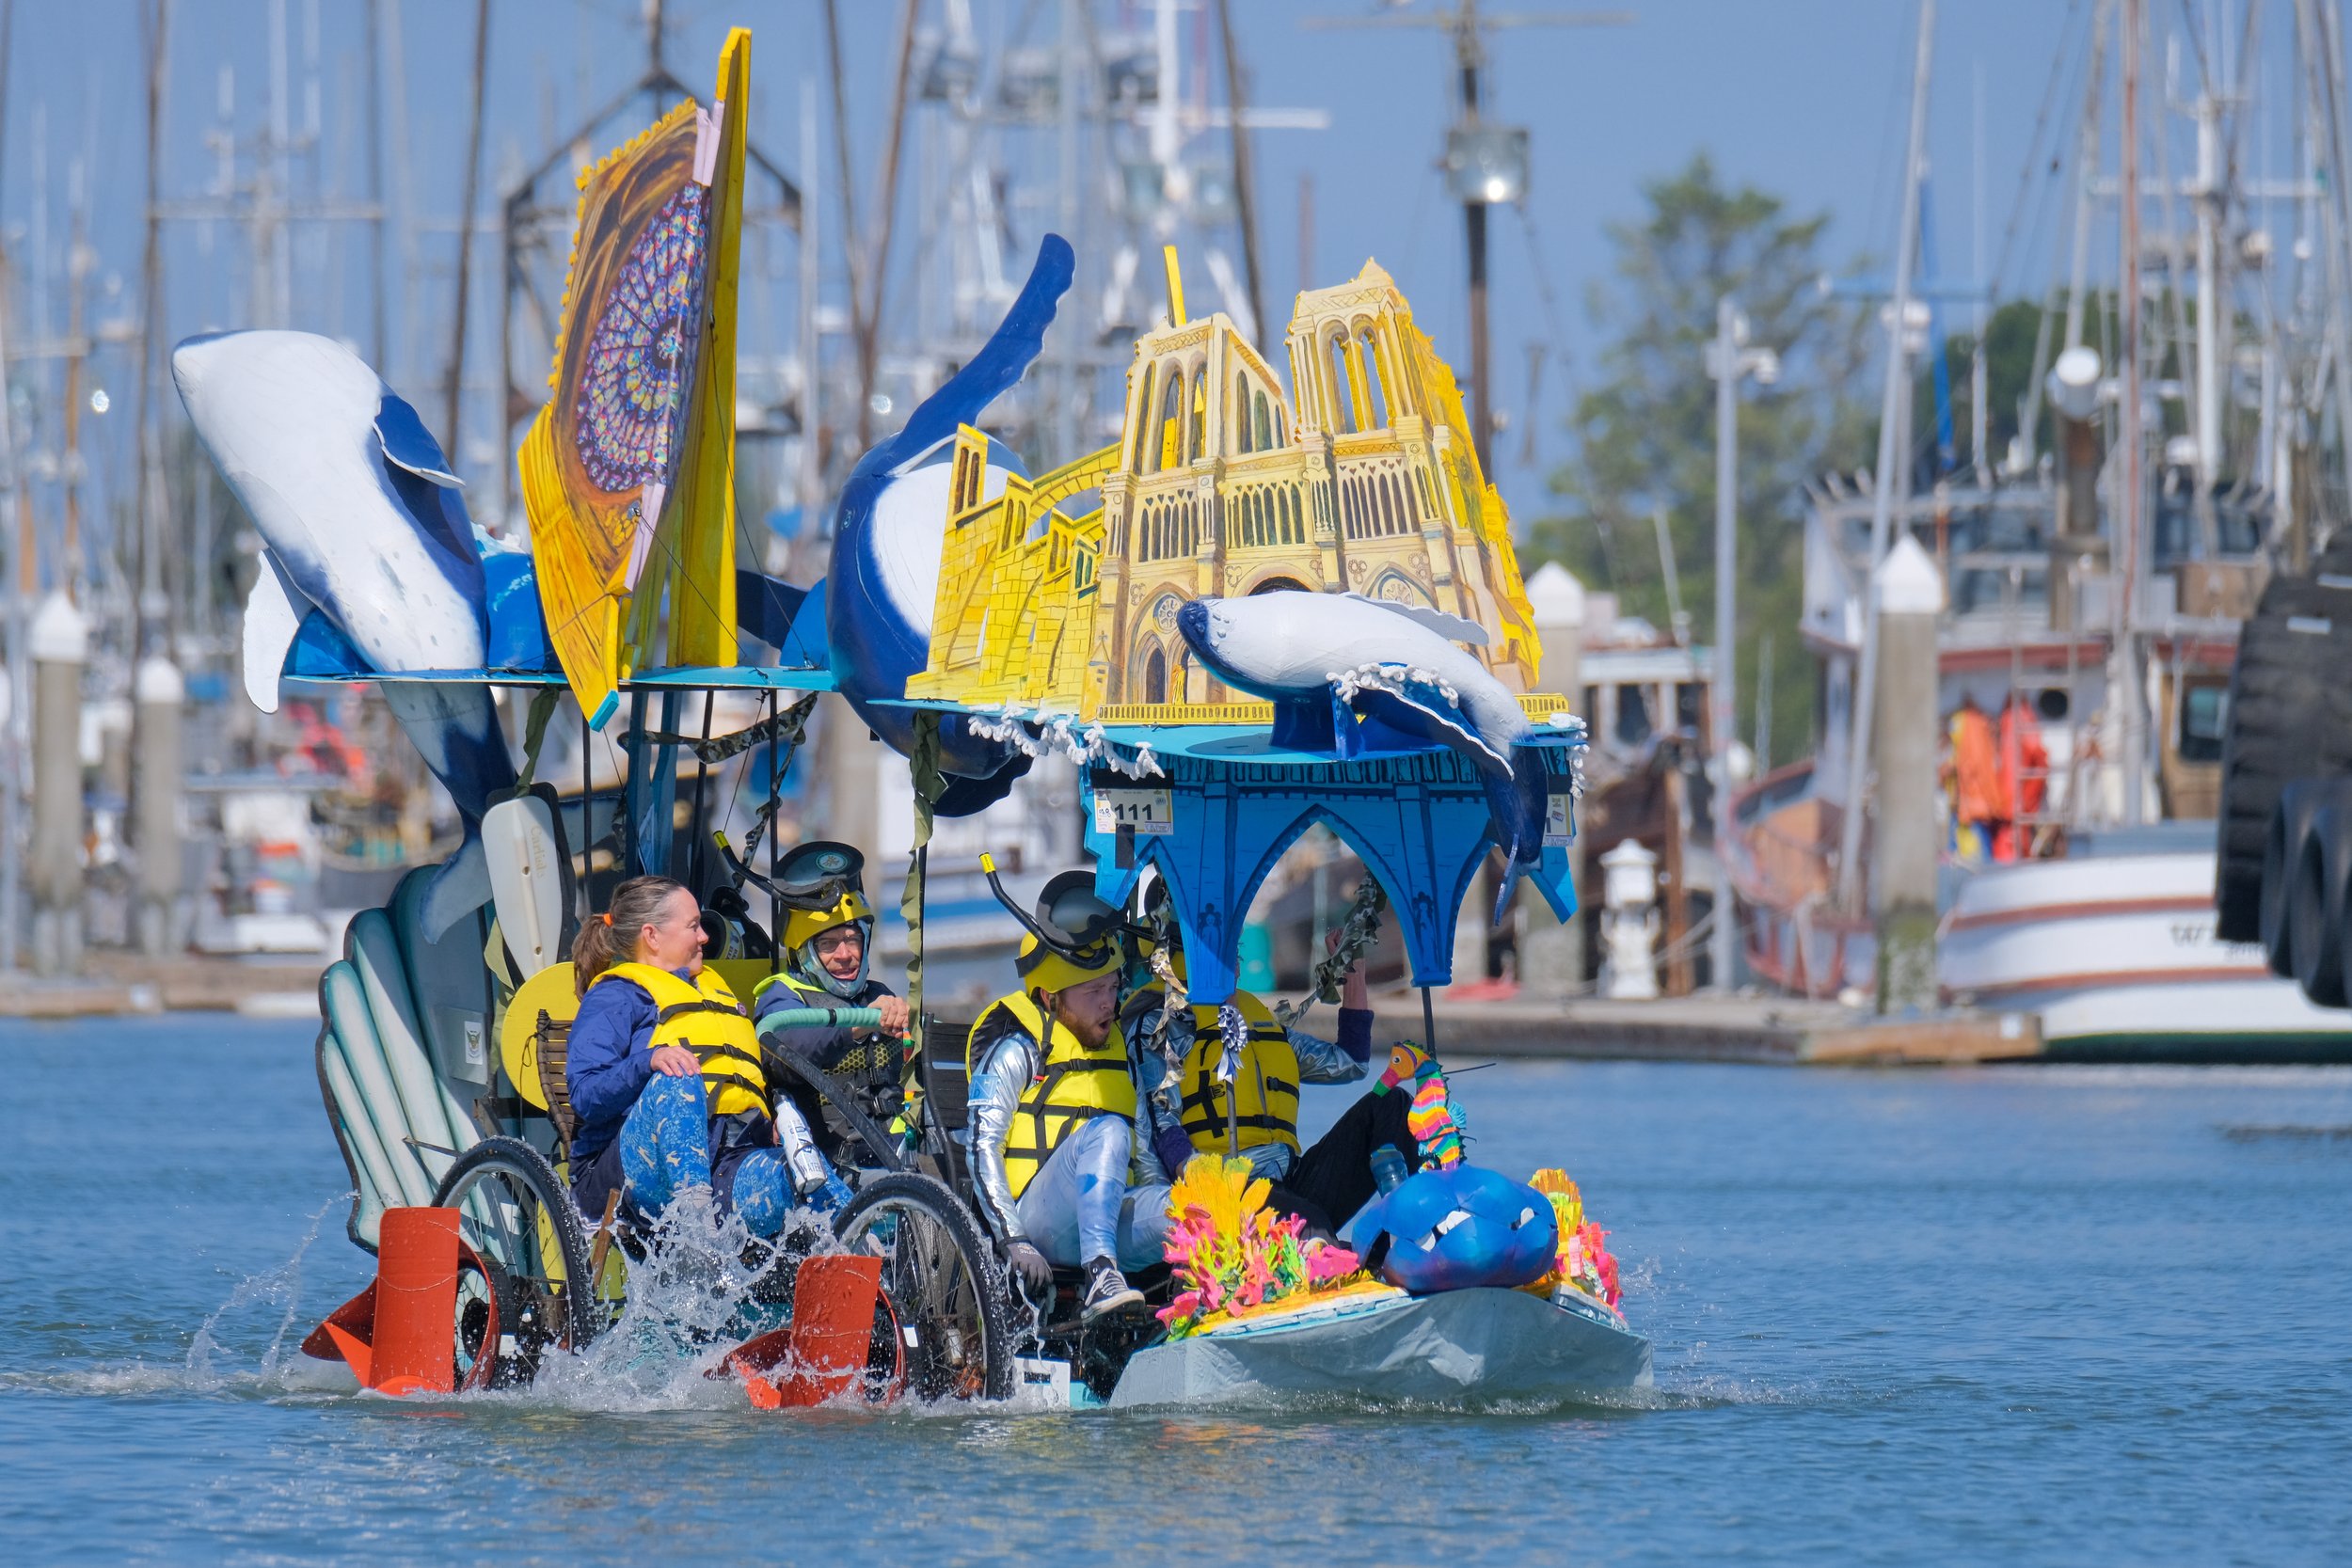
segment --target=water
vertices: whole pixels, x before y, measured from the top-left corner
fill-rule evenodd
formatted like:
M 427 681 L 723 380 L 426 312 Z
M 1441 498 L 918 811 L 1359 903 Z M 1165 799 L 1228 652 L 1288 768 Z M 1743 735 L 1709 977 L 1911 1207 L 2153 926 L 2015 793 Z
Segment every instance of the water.
M 1366 1410 L 1184 1415 L 752 1414 L 723 1385 L 584 1375 L 553 1391 L 419 1407 L 350 1392 L 348 1375 L 294 1353 L 300 1336 L 369 1273 L 342 1235 L 343 1173 L 322 1121 L 307 1028 L 199 1017 L 0 1029 L 0 1550 L 11 1562 L 431 1560 L 574 1563 L 687 1556 L 718 1560 L 1228 1562 L 2254 1562 L 2342 1560 L 2352 1532 L 2352 1071 L 2078 1069 L 1879 1073 L 1580 1064 L 1503 1066 L 1461 1080 L 1477 1156 L 1508 1170 L 1566 1164 L 1625 1263 L 1629 1315 L 1657 1341 L 1659 1390 L 1639 1408 L 1486 1415 Z M 1310 1091 L 1311 1109 L 1335 1115 L 1340 1095 Z

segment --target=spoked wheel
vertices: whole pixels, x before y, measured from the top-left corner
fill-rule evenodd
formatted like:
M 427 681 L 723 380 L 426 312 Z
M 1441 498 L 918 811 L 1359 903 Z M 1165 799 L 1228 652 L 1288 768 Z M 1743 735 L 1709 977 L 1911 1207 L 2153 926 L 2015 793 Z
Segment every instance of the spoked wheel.
M 467 1387 L 529 1383 L 548 1350 L 583 1347 L 599 1329 L 590 1275 L 588 1244 L 569 1195 L 542 1154 L 519 1139 L 494 1136 L 463 1152 L 445 1175 L 434 1197 L 437 1206 L 460 1210 L 460 1238 L 475 1256 L 461 1262 L 456 1333 L 458 1369 Z
M 840 1213 L 834 1227 L 846 1249 L 883 1259 L 882 1287 L 896 1308 L 904 1346 L 906 1385 L 921 1399 L 1009 1399 L 1013 1384 L 1013 1316 L 987 1243 L 967 1210 L 942 1182 L 915 1173 L 897 1173 L 870 1181 Z

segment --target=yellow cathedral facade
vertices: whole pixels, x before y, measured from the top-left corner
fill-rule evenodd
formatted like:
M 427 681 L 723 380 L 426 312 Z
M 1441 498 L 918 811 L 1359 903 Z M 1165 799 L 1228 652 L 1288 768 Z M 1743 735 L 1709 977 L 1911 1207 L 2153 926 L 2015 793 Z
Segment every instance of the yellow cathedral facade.
M 1262 722 L 1268 706 L 1230 691 L 1192 660 L 1176 626 L 1176 609 L 1188 599 L 1289 589 L 1359 594 L 1437 609 L 1484 626 L 1489 641 L 1475 651 L 1508 689 L 1529 692 L 1541 656 L 1502 501 L 1479 468 L 1456 383 L 1388 274 L 1372 261 L 1345 284 L 1298 294 L 1287 337 L 1291 398 L 1267 362 L 1222 313 L 1187 321 L 1172 249 L 1168 256 L 1169 324 L 1140 338 L 1129 371 L 1121 442 L 1034 479 L 1011 477 L 997 496 L 986 496 L 986 437 L 967 426 L 957 441 L 929 665 L 907 687 L 910 698 L 1019 707 L 1108 722 Z

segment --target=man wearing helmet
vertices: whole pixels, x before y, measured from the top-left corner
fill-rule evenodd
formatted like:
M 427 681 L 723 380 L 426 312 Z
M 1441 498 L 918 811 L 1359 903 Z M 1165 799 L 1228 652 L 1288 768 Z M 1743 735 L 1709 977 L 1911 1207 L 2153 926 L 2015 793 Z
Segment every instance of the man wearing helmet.
M 908 1004 L 868 973 L 874 915 L 862 892 L 862 853 L 846 844 L 814 840 L 791 850 L 778 864 L 771 887 L 787 911 L 781 934 L 782 967 L 754 991 L 756 1021 L 785 1009 L 871 1007 L 882 1013 L 879 1031 L 822 1024 L 779 1028 L 767 1036 L 775 1046 L 797 1053 L 825 1072 L 839 1070 L 859 1044 L 877 1034 L 893 1042 L 908 1032 Z M 784 1085 L 830 1158 L 838 1156 L 838 1141 L 826 1122 L 817 1092 L 795 1076 Z
M 786 1008 L 876 1007 L 882 1014 L 881 1032 L 892 1039 L 905 1035 L 909 1021 L 906 1002 L 868 973 L 874 913 L 862 890 L 862 854 L 848 845 L 816 840 L 796 847 L 779 863 L 774 883 L 787 911 L 782 938 L 783 968 L 756 990 L 756 1018 Z M 830 1070 L 867 1031 L 828 1027 L 802 1027 L 777 1031 L 775 1040 Z
M 1084 1267 L 1083 1315 L 1089 1319 L 1143 1303 L 1121 1271 L 1159 1262 L 1168 1224 L 1166 1184 L 1131 1185 L 1137 1094 L 1132 1066 L 1115 1018 L 1123 957 L 1117 939 L 1122 925 L 1118 912 L 1091 894 L 1091 873 L 1067 872 L 1048 882 L 1033 920 L 1010 902 L 983 856 L 993 888 L 1027 930 L 1016 961 L 1022 988 L 990 1005 L 974 1024 L 967 1049 L 969 1124 L 975 1187 L 1013 1272 L 1033 1297 L 1051 1291 L 1053 1265 Z

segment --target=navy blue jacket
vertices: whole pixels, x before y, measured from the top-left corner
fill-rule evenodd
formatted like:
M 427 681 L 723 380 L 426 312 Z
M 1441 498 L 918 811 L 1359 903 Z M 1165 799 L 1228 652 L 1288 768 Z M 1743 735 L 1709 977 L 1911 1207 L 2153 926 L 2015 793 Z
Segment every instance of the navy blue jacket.
M 579 1121 L 571 1147 L 574 1168 L 583 1166 L 612 1143 L 653 1073 L 648 1044 L 660 1012 L 644 987 L 617 976 L 594 984 L 582 1000 L 566 1043 L 565 1077 L 570 1101 Z

